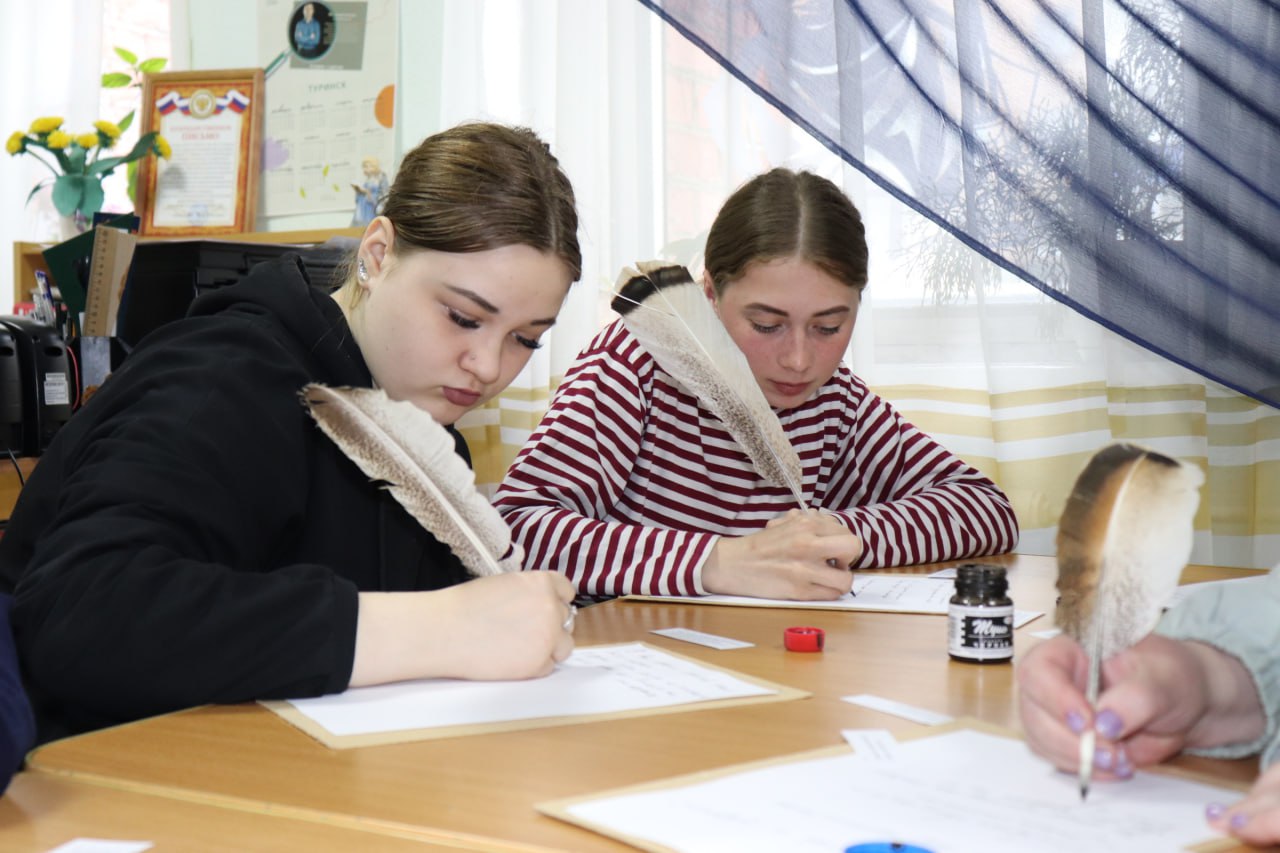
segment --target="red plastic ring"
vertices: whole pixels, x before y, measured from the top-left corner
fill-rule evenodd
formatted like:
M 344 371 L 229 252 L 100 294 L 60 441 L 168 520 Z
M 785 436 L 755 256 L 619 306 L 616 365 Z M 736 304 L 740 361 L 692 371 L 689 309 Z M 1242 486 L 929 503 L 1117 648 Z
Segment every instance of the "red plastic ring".
M 787 650 L 801 652 L 818 652 L 823 650 L 825 637 L 825 633 L 821 628 L 807 627 L 789 627 L 784 632 L 784 645 Z

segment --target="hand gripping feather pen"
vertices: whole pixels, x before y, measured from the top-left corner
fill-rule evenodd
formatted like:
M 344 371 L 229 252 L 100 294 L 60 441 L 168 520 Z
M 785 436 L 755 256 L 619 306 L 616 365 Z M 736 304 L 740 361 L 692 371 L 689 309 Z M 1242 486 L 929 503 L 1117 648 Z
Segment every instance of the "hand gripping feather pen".
M 1199 468 L 1134 444 L 1118 443 L 1100 449 L 1079 475 L 1061 516 L 1057 533 L 1058 587 L 1057 626 L 1084 647 L 1089 663 L 1085 698 L 1096 708 L 1103 661 L 1137 642 L 1154 628 L 1175 587 L 1191 553 L 1195 516 L 1203 474 Z M 1092 726 L 1082 733 L 1080 744 L 1079 781 L 1082 801 L 1088 794 L 1097 739 Z

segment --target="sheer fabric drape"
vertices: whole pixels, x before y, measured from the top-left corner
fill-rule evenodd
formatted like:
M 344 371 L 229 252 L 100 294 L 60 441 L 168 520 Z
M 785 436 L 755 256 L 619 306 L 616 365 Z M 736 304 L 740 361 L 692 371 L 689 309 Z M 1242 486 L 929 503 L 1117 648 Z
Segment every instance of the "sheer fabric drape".
M 716 174 L 726 192 L 766 163 L 811 168 L 843 183 L 867 219 L 873 271 L 849 357 L 853 368 L 914 421 L 995 478 L 1010 494 L 1023 526 L 1022 552 L 1053 554 L 1057 518 L 1074 477 L 1091 454 L 1110 440 L 1136 440 L 1206 468 L 1193 561 L 1264 568 L 1280 560 L 1280 412 L 1255 398 L 1274 399 L 1280 385 L 1277 271 L 1276 22 L 1274 5 L 1257 3 L 1021 2 L 700 3 L 643 1 L 674 25 L 664 56 L 669 111 L 691 74 L 699 83 L 698 115 L 719 148 Z M 1117 114 L 1107 119 L 1072 99 L 1083 91 L 1106 93 Z M 691 228 L 667 236 L 676 249 L 704 237 Z M 679 168 L 669 148 L 665 168 Z
M 576 185 L 583 222 L 584 273 L 547 345 L 508 393 L 460 424 L 478 454 L 477 473 L 483 488 L 494 486 L 542 413 L 563 371 L 586 340 L 609 318 L 602 295 L 624 264 L 658 255 L 686 263 L 698 273 L 706 230 L 721 202 L 739 183 L 774 164 L 813 169 L 839 182 L 864 212 L 872 254 L 871 278 L 849 356 L 851 366 L 914 421 L 997 480 L 1009 492 L 1023 525 L 1022 552 L 1053 554 L 1056 520 L 1075 475 L 1093 452 L 1112 439 L 1135 440 L 1195 462 L 1207 470 L 1193 558 L 1196 562 L 1263 567 L 1280 560 L 1280 413 L 1135 344 L 1040 291 L 957 233 L 917 213 L 901 188 L 860 171 L 756 91 L 769 69 L 795 63 L 832 75 L 837 67 L 768 55 L 748 80 L 725 69 L 674 27 L 652 27 L 658 19 L 632 0 L 539 2 L 449 0 L 439 5 L 442 51 L 419 70 L 426 79 L 439 78 L 438 99 L 407 115 L 405 141 L 466 118 L 489 117 L 529 124 L 550 141 Z M 898 162 L 911 158 L 956 181 L 965 157 L 953 146 L 934 159 L 916 151 L 931 125 L 915 116 L 883 110 L 878 120 L 889 150 L 875 162 L 899 180 Z M 1020 241 L 1011 215 L 1006 239 L 1049 267 L 1066 264 L 1044 242 Z M 762 36 L 748 16 L 732 15 L 733 39 L 749 42 Z M 734 4 L 733 10 L 812 10 L 824 4 Z M 858 116 L 853 103 L 821 112 L 828 121 Z M 415 79 L 419 71 L 407 57 L 404 79 Z M 404 26 L 414 26 L 412 9 L 403 7 Z M 999 220 L 997 204 L 984 216 Z
M 1175 362 L 1274 405 L 1280 402 L 1280 154 L 1280 12 L 1270 0 L 880 0 L 786 3 L 641 0 L 733 74 L 875 183 L 928 217 L 971 249 L 1085 315 Z M 946 288 L 969 288 L 963 263 L 937 270 Z

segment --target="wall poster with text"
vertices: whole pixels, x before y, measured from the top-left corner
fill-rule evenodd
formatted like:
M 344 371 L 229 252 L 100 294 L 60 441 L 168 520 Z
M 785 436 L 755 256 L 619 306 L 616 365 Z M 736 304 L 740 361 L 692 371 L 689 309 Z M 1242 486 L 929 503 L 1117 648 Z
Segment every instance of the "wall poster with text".
M 394 87 L 398 63 L 397 0 L 313 0 L 259 0 L 259 56 L 266 71 L 260 214 L 266 216 L 342 211 L 348 213 L 351 225 L 362 225 L 374 217 L 377 203 L 389 185 L 394 156 Z

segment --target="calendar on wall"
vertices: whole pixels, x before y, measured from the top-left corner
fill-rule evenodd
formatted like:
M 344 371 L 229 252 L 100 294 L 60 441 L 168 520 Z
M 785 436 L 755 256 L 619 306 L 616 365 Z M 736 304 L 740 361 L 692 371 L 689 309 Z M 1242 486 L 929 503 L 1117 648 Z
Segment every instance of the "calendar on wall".
M 398 61 L 397 3 L 393 0 L 352 0 L 348 2 L 297 2 L 293 0 L 259 0 L 259 54 L 266 76 L 261 175 L 261 216 L 348 211 L 353 225 L 367 221 L 388 184 L 394 161 L 395 79 Z

